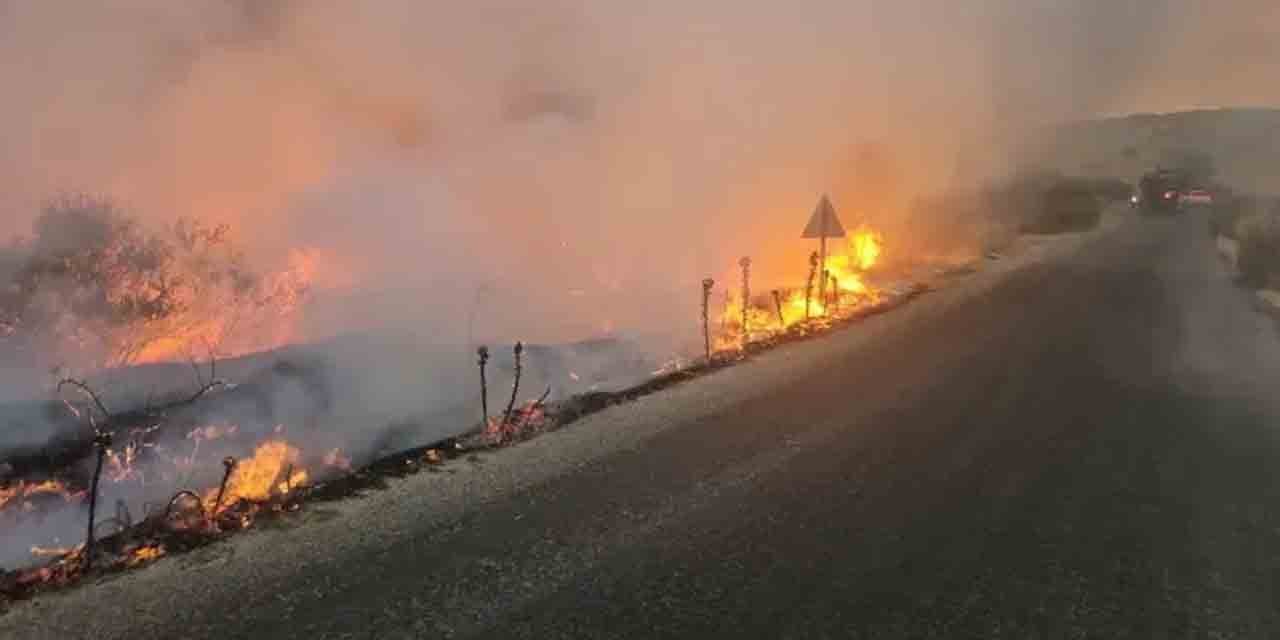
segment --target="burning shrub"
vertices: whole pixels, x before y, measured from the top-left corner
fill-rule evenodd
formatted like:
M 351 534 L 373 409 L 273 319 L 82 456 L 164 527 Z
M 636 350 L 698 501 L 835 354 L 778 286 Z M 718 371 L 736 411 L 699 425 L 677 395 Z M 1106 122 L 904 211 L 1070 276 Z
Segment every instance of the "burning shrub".
M 35 222 L 31 239 L 16 241 L 0 253 L 0 353 L 12 361 L 56 367 L 99 368 L 170 359 L 187 354 L 197 345 L 211 349 L 224 343 L 231 331 L 248 329 L 255 317 L 295 308 L 309 286 L 305 269 L 294 269 L 271 277 L 251 271 L 231 241 L 229 228 L 183 219 L 160 231 L 146 229 L 109 199 L 81 195 L 60 198 L 48 204 Z

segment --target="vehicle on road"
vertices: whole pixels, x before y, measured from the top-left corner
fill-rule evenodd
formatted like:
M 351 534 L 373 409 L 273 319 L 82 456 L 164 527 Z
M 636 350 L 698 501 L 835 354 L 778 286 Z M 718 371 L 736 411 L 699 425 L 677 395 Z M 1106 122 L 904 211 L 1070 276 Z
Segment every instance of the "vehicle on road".
M 1193 189 L 1181 195 L 1179 199 L 1179 207 L 1185 210 L 1212 206 L 1214 203 L 1213 195 L 1208 191 L 1203 189 Z
M 1187 178 L 1183 172 L 1158 168 L 1143 176 L 1139 182 L 1138 207 L 1143 213 L 1154 214 L 1169 214 L 1178 212 L 1182 194 L 1189 190 Z

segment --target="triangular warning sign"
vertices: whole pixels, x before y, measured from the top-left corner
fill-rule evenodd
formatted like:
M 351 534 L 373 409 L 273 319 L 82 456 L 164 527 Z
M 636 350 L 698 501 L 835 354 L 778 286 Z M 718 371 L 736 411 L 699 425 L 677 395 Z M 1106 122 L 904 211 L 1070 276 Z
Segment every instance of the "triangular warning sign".
M 846 236 L 846 231 L 837 216 L 833 206 L 828 197 L 824 194 L 802 234 L 802 238 L 842 237 Z

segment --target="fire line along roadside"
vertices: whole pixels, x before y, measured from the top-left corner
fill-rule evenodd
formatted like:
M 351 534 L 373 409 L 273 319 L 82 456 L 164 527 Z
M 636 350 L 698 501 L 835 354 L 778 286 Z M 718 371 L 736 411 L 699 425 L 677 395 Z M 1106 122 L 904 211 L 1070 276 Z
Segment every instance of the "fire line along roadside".
M 139 521 L 118 504 L 116 516 L 97 523 L 98 475 L 102 474 L 104 456 L 118 462 L 108 440 L 97 441 L 97 470 L 85 494 L 91 503 L 84 545 L 71 549 L 32 548 L 33 555 L 57 550 L 53 563 L 0 572 L 0 614 L 6 603 L 71 584 L 79 579 L 139 566 L 169 553 L 189 550 L 251 526 L 255 518 L 295 512 L 303 501 L 322 501 L 359 495 L 362 490 L 383 486 L 384 479 L 433 469 L 449 460 L 517 443 L 614 405 L 653 393 L 741 359 L 751 348 L 762 349 L 820 333 L 899 306 L 927 290 L 919 284 L 885 291 L 861 283 L 860 277 L 875 263 L 880 241 L 860 227 L 851 234 L 857 245 L 864 235 L 874 251 L 857 250 L 856 265 L 849 256 L 827 256 L 826 239 L 848 236 L 828 196 L 822 196 L 801 237 L 818 239 L 820 252 L 812 253 L 802 300 L 795 289 L 787 300 L 777 288 L 763 305 L 752 305 L 750 279 L 751 258 L 744 257 L 738 264 L 742 271 L 741 308 L 727 306 L 720 322 L 739 321 L 741 334 L 721 343 L 727 357 L 717 358 L 709 310 L 715 280 L 708 278 L 701 282 L 703 365 L 687 366 L 677 358 L 634 386 L 611 392 L 590 391 L 548 404 L 551 387 L 535 400 L 517 406 L 526 349 L 521 341 L 512 346 L 512 390 L 501 416 L 489 415 L 489 347 L 481 346 L 476 350 L 480 381 L 481 424 L 446 439 L 396 452 L 382 453 L 356 470 L 337 464 L 348 474 L 318 481 L 308 473 L 308 459 L 279 436 L 284 426 L 256 445 L 252 457 L 222 457 L 221 483 L 178 490 L 168 501 L 143 507 L 144 515 Z M 62 386 L 83 391 L 90 401 L 75 416 L 87 418 L 96 431 L 112 432 L 125 414 L 111 413 L 84 382 L 67 378 Z M 207 392 L 227 387 L 215 374 L 216 359 L 211 355 L 207 378 L 198 374 L 199 392 L 162 406 L 165 410 L 203 400 Z M 811 322 L 809 307 L 814 277 L 822 289 L 818 297 L 820 321 Z M 149 425 L 178 419 L 162 410 L 145 414 Z M 323 458 L 324 466 L 339 458 L 336 448 Z M 22 485 L 10 492 L 20 499 L 27 494 Z M 110 482 L 121 483 L 128 475 L 112 474 Z M 94 407 L 102 414 L 103 425 L 95 424 Z M 0 485 L 0 507 L 4 507 L 5 486 Z M 771 313 L 777 313 L 777 330 L 772 330 Z M 97 530 L 110 523 L 111 530 L 102 535 Z M 203 433 L 213 427 L 204 426 L 191 433 Z M 753 328 L 763 339 L 752 340 Z

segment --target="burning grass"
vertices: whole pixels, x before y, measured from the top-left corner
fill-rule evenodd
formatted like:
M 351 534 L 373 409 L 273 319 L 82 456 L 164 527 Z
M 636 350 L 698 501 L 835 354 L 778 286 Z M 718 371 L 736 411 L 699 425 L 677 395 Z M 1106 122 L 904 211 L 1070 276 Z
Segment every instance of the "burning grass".
M 24 512 L 29 512 L 35 509 L 35 502 L 45 496 L 54 496 L 68 503 L 80 500 L 84 497 L 85 491 L 72 491 L 63 480 L 48 479 L 38 482 L 31 482 L 20 480 L 8 487 L 0 487 L 0 516 L 11 509 Z
M 307 472 L 298 465 L 299 451 L 281 440 L 270 440 L 259 445 L 252 456 L 229 467 L 225 485 L 205 491 L 203 497 L 191 491 L 178 492 L 164 508 L 151 508 L 137 524 L 118 515 L 113 519 L 117 530 L 97 541 L 90 564 L 85 544 L 69 548 L 32 547 L 33 558 L 52 558 L 35 567 L 0 573 L 0 603 L 26 598 L 41 592 L 70 585 L 85 577 L 110 573 L 145 565 L 170 553 L 188 550 L 215 542 L 225 536 L 253 525 L 256 521 L 297 510 L 302 491 L 309 489 Z
M 731 296 L 720 315 L 719 328 L 714 339 L 714 351 L 722 352 L 742 349 L 752 343 L 774 340 L 792 333 L 803 333 L 823 328 L 857 313 L 859 309 L 873 306 L 880 301 L 881 293 L 867 282 L 867 274 L 879 263 L 883 250 L 883 237 L 868 227 L 859 227 L 849 237 L 846 251 L 828 256 L 819 272 L 815 258 L 810 270 L 810 283 L 803 287 L 780 289 L 746 299 L 743 295 Z M 823 282 L 813 283 L 813 278 L 821 278 Z
M 359 467 L 337 447 L 310 455 L 288 442 L 281 426 L 239 458 L 225 457 L 221 482 L 176 493 L 165 505 L 148 507 L 137 521 L 118 503 L 116 516 L 99 523 L 114 525 L 111 534 L 99 538 L 90 563 L 84 545 L 68 548 L 33 548 L 34 555 L 47 561 L 39 566 L 0 574 L 0 604 L 75 583 L 83 577 L 131 569 L 169 555 L 215 542 L 237 531 L 294 512 L 309 502 L 343 499 L 386 486 L 388 480 L 421 472 L 449 472 L 448 461 L 518 443 L 616 405 L 647 395 L 746 359 L 752 354 L 784 343 L 812 338 L 827 331 L 894 308 L 927 291 L 924 287 L 882 291 L 867 283 L 867 271 L 875 266 L 883 247 L 878 235 L 861 229 L 851 237 L 849 253 L 830 257 L 825 267 L 834 284 L 826 300 L 805 299 L 804 289 L 773 292 L 751 300 L 743 314 L 742 300 L 734 301 L 723 312 L 712 357 L 693 360 L 675 359 L 657 370 L 645 383 L 617 392 L 592 392 L 549 403 L 550 388 L 537 399 L 517 406 L 518 378 L 506 410 L 456 438 L 378 458 Z M 204 451 L 255 438 L 235 424 L 216 423 L 192 427 L 185 438 L 191 449 L 181 453 L 150 445 L 141 437 L 105 451 L 104 480 L 109 483 L 173 482 L 187 476 L 198 466 L 210 467 L 212 460 Z M 32 503 L 50 499 L 68 504 L 85 500 L 85 492 L 56 479 L 34 483 L 21 481 L 0 489 L 0 515 L 38 511 Z M 148 479 L 140 470 L 143 459 L 167 459 L 170 472 Z M 483 375 L 486 354 L 482 350 L 480 364 Z M 518 372 L 520 347 L 516 351 Z
M 300 451 L 283 440 L 273 439 L 259 444 L 250 458 L 226 463 L 231 469 L 225 485 L 207 490 L 204 495 L 204 503 L 214 505 L 215 515 L 227 505 L 233 505 L 241 501 L 256 502 L 268 501 L 275 494 L 289 494 L 293 487 L 303 486 L 307 481 L 309 474 L 300 466 Z
M 534 436 L 548 428 L 551 423 L 545 402 L 550 393 L 549 388 L 546 393 L 538 400 L 513 409 L 510 413 L 499 417 L 490 417 L 479 433 L 467 439 L 465 444 L 472 448 L 489 448 L 508 445 Z
M 385 456 L 347 473 L 351 463 L 339 452 L 331 451 L 322 456 L 322 464 L 343 474 L 318 482 L 301 466 L 303 455 L 284 440 L 264 441 L 249 458 L 237 462 L 221 504 L 215 508 L 217 488 L 179 495 L 167 510 L 148 512 L 142 520 L 99 540 L 93 570 L 86 570 L 83 545 L 68 549 L 47 549 L 52 558 L 44 565 L 0 574 L 0 604 L 71 586 L 85 578 L 132 569 L 166 556 L 213 544 L 240 530 L 285 516 L 310 503 L 345 499 L 386 487 L 389 480 L 423 472 L 448 472 L 448 462 L 513 444 L 562 427 L 610 407 L 648 395 L 742 361 L 755 353 L 781 344 L 814 338 L 826 331 L 892 309 L 925 292 L 924 288 L 916 287 L 902 293 L 883 297 L 878 303 L 861 306 L 845 315 L 798 325 L 751 344 L 746 349 L 717 352 L 712 360 L 667 367 L 642 384 L 617 392 L 591 392 L 557 402 L 531 401 L 515 409 L 505 427 L 501 417 L 493 417 L 486 425 L 455 438 Z
M 309 460 L 283 438 L 283 427 L 277 427 L 272 436 L 257 443 L 243 459 L 225 457 L 222 481 L 199 491 L 181 490 L 165 503 L 144 505 L 140 520 L 136 522 L 124 500 L 117 500 L 115 515 L 93 520 L 91 543 L 71 548 L 35 546 L 30 550 L 34 559 L 54 559 L 34 568 L 0 573 L 0 600 L 19 598 L 73 581 L 77 576 L 132 567 L 149 562 L 172 550 L 188 548 L 214 541 L 226 533 L 246 528 L 263 515 L 296 510 L 298 490 L 309 485 L 308 465 L 322 466 L 334 474 L 351 464 L 338 448 L 330 451 L 320 460 Z M 190 451 L 179 454 L 166 447 L 135 439 L 118 448 L 111 445 L 111 438 L 100 438 L 99 501 L 122 488 L 168 487 L 185 483 L 200 466 L 211 461 L 198 459 L 201 447 L 238 447 L 232 438 L 255 438 L 232 425 L 212 424 L 190 430 L 185 440 L 191 443 Z M 38 482 L 20 480 L 0 488 L 0 527 L 7 528 L 29 522 L 37 526 L 56 510 L 50 503 L 72 506 L 76 515 L 87 501 L 93 514 L 89 493 L 62 479 L 50 479 Z M 155 430 L 147 428 L 120 434 L 145 437 Z M 81 478 L 74 480 L 81 486 L 88 481 Z

